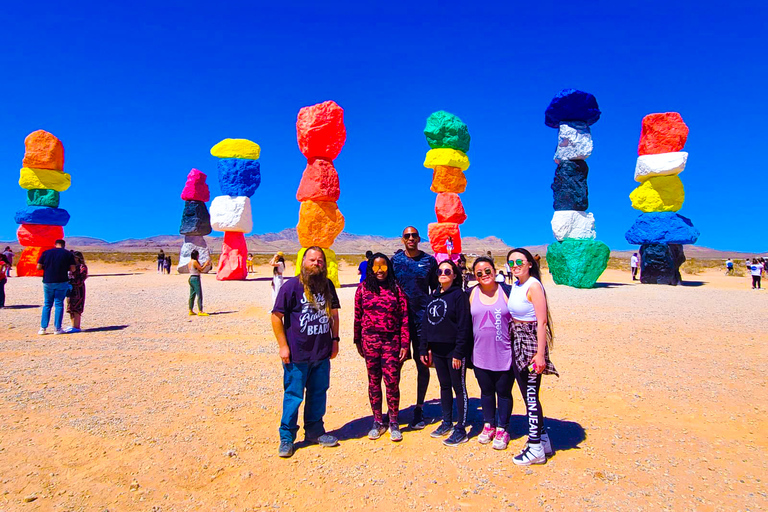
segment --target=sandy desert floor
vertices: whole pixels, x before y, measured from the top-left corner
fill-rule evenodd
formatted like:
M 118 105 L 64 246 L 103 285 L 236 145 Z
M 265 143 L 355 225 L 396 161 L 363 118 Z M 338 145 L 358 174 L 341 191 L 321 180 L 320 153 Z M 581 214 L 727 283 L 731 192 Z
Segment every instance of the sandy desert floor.
M 511 449 L 499 453 L 475 440 L 482 423 L 476 381 L 470 377 L 472 441 L 451 449 L 429 436 L 430 429 L 405 433 L 401 443 L 365 438 L 371 422 L 364 364 L 351 344 L 354 269 L 342 272 L 342 347 L 333 367 L 326 427 L 342 439 L 336 449 L 301 445 L 292 459 L 277 458 L 277 430 L 281 409 L 281 369 L 269 322 L 270 286 L 268 269 L 263 267 L 247 281 L 221 283 L 211 274 L 202 279 L 208 317 L 187 317 L 187 277 L 158 275 L 146 266 L 91 265 L 83 334 L 37 336 L 42 297 L 39 278 L 10 278 L 6 287 L 8 308 L 0 311 L 0 511 L 201 511 L 397 509 L 436 510 L 768 510 L 768 391 L 768 292 L 750 290 L 748 278 L 727 277 L 716 271 L 689 277 L 685 287 L 634 285 L 626 272 L 607 270 L 596 289 L 582 291 L 547 283 L 558 340 L 552 356 L 562 378 L 546 377 L 542 393 L 550 435 L 557 453 L 546 465 L 527 468 L 514 467 L 510 459 L 524 442 L 523 404 L 516 387 Z M 415 395 L 415 367 L 408 361 L 403 371 L 401 421 L 409 420 Z M 437 380 L 433 372 L 427 415 L 439 416 Z

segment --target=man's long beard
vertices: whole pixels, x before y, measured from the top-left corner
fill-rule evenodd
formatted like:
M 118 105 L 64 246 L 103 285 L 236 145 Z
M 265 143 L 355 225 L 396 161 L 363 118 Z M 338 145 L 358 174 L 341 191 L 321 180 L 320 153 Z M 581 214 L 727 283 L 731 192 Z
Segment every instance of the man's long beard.
M 308 287 L 312 294 L 324 294 L 327 287 L 327 271 L 325 267 L 320 267 L 313 266 L 309 267 L 302 267 L 301 272 L 301 278 L 303 283 Z

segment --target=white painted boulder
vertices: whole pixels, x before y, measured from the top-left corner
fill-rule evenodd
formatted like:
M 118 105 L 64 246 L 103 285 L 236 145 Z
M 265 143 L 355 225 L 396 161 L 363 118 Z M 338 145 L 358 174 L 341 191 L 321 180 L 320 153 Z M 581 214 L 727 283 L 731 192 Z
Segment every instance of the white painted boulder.
M 197 250 L 199 254 L 198 259 L 199 263 L 203 266 L 205 272 L 208 272 L 212 267 L 212 261 L 210 257 L 210 252 L 204 237 L 200 236 L 184 236 L 184 243 L 181 247 L 177 269 L 180 274 L 184 274 L 189 273 L 188 264 L 191 259 L 191 254 L 193 250 Z
M 554 236 L 559 241 L 566 239 L 595 239 L 596 237 L 594 217 L 592 213 L 572 210 L 564 210 L 562 211 L 555 211 L 551 223 Z
M 211 225 L 214 230 L 219 231 L 224 231 L 248 233 L 252 230 L 253 225 L 250 198 L 243 196 L 232 196 L 224 195 L 215 197 L 211 203 L 210 207 Z
M 554 157 L 555 163 L 559 164 L 563 161 L 568 160 L 584 160 L 590 156 L 593 150 L 593 142 L 590 129 L 586 123 L 580 122 L 568 122 L 559 124 L 558 145 Z
M 638 182 L 642 183 L 652 177 L 676 175 L 680 174 L 684 170 L 687 160 L 688 152 L 668 152 L 670 153 L 651 154 L 639 156 L 637 160 L 634 179 Z

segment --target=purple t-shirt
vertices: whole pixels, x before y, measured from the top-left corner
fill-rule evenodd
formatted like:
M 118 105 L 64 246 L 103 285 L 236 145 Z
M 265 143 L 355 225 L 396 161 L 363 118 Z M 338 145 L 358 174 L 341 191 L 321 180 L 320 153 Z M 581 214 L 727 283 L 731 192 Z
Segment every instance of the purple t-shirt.
M 474 344 L 473 355 L 473 364 L 479 368 L 494 371 L 508 371 L 512 366 L 512 350 L 509 329 L 512 318 L 507 305 L 502 288 L 498 287 L 498 296 L 496 302 L 490 306 L 481 302 L 479 285 L 472 290 L 471 314 L 473 325 Z
M 284 315 L 283 322 L 290 351 L 292 362 L 316 362 L 329 358 L 332 350 L 332 339 L 331 323 L 325 311 L 325 301 L 323 295 L 316 295 L 314 299 L 319 309 L 315 309 L 305 296 L 303 285 L 298 277 L 294 277 L 285 281 L 279 291 L 272 311 Z M 332 296 L 331 309 L 337 309 L 341 307 L 333 284 L 329 282 Z

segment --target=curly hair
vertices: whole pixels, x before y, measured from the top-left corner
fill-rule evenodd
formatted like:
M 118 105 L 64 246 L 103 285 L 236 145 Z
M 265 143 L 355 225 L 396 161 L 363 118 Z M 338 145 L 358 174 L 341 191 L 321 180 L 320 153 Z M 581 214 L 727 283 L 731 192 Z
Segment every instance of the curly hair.
M 379 295 L 382 287 L 391 290 L 396 293 L 398 293 L 398 288 L 393 271 L 390 259 L 383 253 L 377 252 L 368 258 L 368 262 L 365 279 L 365 285 L 367 289 Z M 380 258 L 384 259 L 388 269 L 386 278 L 383 282 L 378 280 L 375 273 L 373 271 L 373 261 Z

